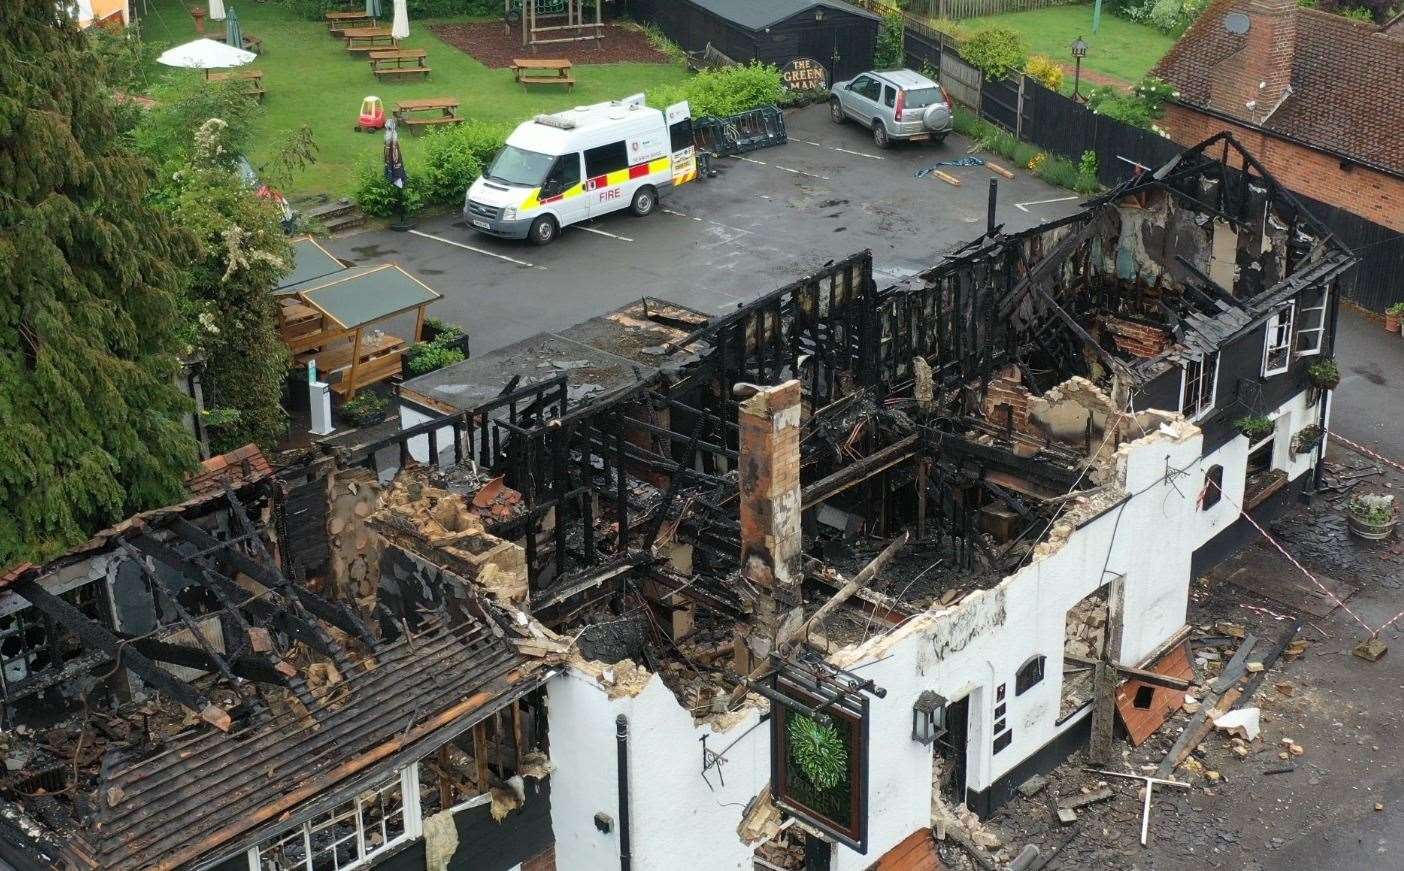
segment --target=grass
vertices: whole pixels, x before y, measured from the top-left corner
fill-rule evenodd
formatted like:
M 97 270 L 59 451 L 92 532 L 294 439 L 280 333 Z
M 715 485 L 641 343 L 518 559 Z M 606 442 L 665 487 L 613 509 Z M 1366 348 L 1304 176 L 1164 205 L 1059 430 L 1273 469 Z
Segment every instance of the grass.
M 960 26 L 973 31 L 995 26 L 1007 27 L 1021 34 L 1027 41 L 1032 53 L 1047 55 L 1055 60 L 1072 64 L 1070 46 L 1080 35 L 1089 47 L 1087 55 L 1083 60 L 1083 68 L 1113 76 L 1128 83 L 1138 82 L 1172 46 L 1176 38 L 1149 27 L 1115 17 L 1103 10 L 1099 33 L 1091 33 L 1092 7 L 1088 5 L 1054 7 L 964 20 Z M 1067 81 L 1070 89 L 1072 78 L 1069 74 Z
M 428 49 L 429 79 L 400 82 L 376 80 L 366 60 L 350 58 L 340 41 L 329 37 L 323 22 L 303 20 L 276 2 L 234 2 L 243 30 L 264 40 L 264 52 L 251 68 L 264 70 L 266 95 L 250 160 L 256 167 L 266 161 L 284 133 L 309 123 L 319 148 L 318 163 L 293 179 L 289 196 L 323 193 L 345 196 L 354 188 L 359 166 L 381 154 L 382 138 L 353 130 L 362 100 L 367 94 L 382 97 L 388 113 L 398 99 L 450 96 L 458 98 L 464 118 L 515 124 L 533 115 L 615 98 L 684 80 L 687 74 L 680 64 L 609 64 L 577 66 L 575 91 L 541 89 L 528 93 L 514 82 L 511 69 L 490 70 L 463 52 L 438 40 L 427 27 L 435 21 L 411 21 L 411 35 L 403 47 Z M 186 0 L 155 0 L 143 21 L 143 37 L 160 50 L 196 38 Z M 423 134 L 401 136 L 407 158 L 417 154 Z M 161 78 L 200 77 L 200 72 L 162 68 Z

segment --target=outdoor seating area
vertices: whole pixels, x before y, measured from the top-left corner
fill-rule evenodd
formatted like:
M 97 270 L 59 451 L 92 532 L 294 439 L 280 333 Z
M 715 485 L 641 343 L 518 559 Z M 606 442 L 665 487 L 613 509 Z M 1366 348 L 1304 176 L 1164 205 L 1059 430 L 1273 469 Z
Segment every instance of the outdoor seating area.
M 432 69 L 427 65 L 427 49 L 395 49 L 391 50 L 370 52 L 370 64 L 373 74 L 378 78 L 390 77 L 394 78 L 418 74 L 427 78 Z
M 572 90 L 575 83 L 572 61 L 566 59 L 551 59 L 519 58 L 513 60 L 512 65 L 515 81 L 525 88 L 532 85 L 563 85 Z
M 427 305 L 442 296 L 394 264 L 348 268 L 310 237 L 294 241 L 294 267 L 275 292 L 280 304 L 280 337 L 289 351 L 293 368 L 301 368 L 314 361 L 321 379 L 329 383 L 333 392 L 345 399 L 353 398 L 358 390 L 400 374 L 402 353 L 421 337 Z M 413 336 L 409 340 L 385 333 L 374 326 L 411 311 L 417 312 Z
M 263 80 L 264 74 L 262 70 L 252 69 L 254 70 L 239 70 L 222 72 L 206 71 L 205 76 L 206 83 L 236 82 L 240 83 L 242 91 L 261 100 L 266 93 Z
M 444 125 L 456 125 L 464 120 L 458 113 L 459 101 L 455 98 L 441 97 L 437 98 L 413 99 L 398 101 L 395 106 L 394 115 L 397 123 L 411 129 L 422 127 Z
M 343 35 L 346 51 L 353 56 L 382 50 L 398 48 L 399 42 L 392 34 L 390 28 L 384 27 L 365 27 L 344 30 Z
M 350 10 L 346 11 L 333 11 L 325 13 L 325 19 L 329 34 L 335 38 L 343 38 L 345 30 L 371 27 L 375 26 L 375 19 L 359 10 Z

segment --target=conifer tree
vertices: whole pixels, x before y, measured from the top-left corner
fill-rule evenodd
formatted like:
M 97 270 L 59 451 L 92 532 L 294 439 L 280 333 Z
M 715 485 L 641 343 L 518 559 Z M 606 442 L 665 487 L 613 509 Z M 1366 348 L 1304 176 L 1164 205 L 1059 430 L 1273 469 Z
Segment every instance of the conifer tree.
M 180 354 L 177 262 L 189 256 L 191 240 L 145 201 L 151 166 L 121 145 L 109 96 L 104 93 L 83 36 L 54 0 L 3 0 L 0 4 L 0 567 L 21 559 L 43 559 L 129 513 L 168 502 L 182 495 L 182 478 L 195 459 L 195 444 L 181 419 L 189 406 L 173 383 Z

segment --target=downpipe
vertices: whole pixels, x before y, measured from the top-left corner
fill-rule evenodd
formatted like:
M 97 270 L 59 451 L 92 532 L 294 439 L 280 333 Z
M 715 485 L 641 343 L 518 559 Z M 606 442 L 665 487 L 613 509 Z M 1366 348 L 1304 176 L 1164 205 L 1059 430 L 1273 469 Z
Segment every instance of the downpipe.
M 628 768 L 629 722 L 625 715 L 621 714 L 616 717 L 616 740 L 617 750 L 619 835 L 620 871 L 631 871 L 630 816 L 630 802 Z

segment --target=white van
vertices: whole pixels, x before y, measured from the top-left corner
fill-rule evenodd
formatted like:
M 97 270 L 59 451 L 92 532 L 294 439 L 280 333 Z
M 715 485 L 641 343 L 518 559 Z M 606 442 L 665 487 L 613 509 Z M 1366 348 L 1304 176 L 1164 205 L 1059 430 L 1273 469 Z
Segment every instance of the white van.
M 645 106 L 643 93 L 631 97 L 537 117 L 517 127 L 492 163 L 466 192 L 463 214 L 472 228 L 484 233 L 514 239 L 527 238 L 541 246 L 554 240 L 562 227 L 627 207 L 640 217 L 653 211 L 661 195 L 697 177 L 689 105 L 685 102 L 668 107 L 667 113 Z

